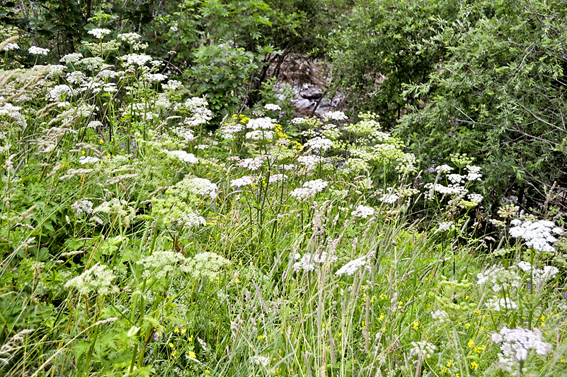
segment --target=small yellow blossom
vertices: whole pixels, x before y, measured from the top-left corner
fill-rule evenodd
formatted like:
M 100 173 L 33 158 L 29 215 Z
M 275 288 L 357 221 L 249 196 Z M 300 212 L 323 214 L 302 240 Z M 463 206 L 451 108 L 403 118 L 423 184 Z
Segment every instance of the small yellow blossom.
M 468 342 L 468 347 L 470 348 L 474 347 L 475 343 L 473 339 L 470 339 Z
M 472 369 L 477 369 L 479 368 L 479 364 L 475 361 L 472 361 L 470 365 Z
M 419 321 L 415 321 L 413 324 L 413 327 L 416 331 L 419 327 Z

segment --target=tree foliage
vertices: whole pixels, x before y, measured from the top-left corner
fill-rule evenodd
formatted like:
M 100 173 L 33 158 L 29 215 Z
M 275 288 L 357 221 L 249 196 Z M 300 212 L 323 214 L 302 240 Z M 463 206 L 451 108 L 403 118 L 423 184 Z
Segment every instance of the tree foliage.
M 565 179 L 567 129 L 565 125 L 567 105 L 564 97 L 567 83 L 563 71 L 567 64 L 567 48 L 563 42 L 567 35 L 567 1 L 474 1 L 461 6 L 456 20 L 447 24 L 435 40 L 446 42 L 448 53 L 446 59 L 423 83 L 408 86 L 404 95 L 427 105 L 422 109 L 414 106 L 411 112 L 402 118 L 397 130 L 399 134 L 412 139 L 414 149 L 433 163 L 450 153 L 464 152 L 476 157 L 483 165 L 489 178 L 485 183 L 494 194 L 501 195 L 514 186 L 526 187 L 543 195 L 546 185 Z

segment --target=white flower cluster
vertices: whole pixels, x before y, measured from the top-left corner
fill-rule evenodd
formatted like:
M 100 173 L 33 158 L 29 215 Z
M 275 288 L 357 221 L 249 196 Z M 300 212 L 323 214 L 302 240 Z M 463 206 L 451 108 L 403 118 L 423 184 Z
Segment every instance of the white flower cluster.
M 96 28 L 89 31 L 88 30 L 88 34 L 90 34 L 94 36 L 95 38 L 100 39 L 105 38 L 103 37 L 111 33 L 111 30 L 102 28 Z
M 10 118 L 16 121 L 17 124 L 24 128 L 27 126 L 27 121 L 25 117 L 20 112 L 21 108 L 23 107 L 14 106 L 11 104 L 7 102 L 3 103 L 5 104 L 0 105 L 0 115 L 5 115 Z
M 315 270 L 316 266 L 324 263 L 328 260 L 329 262 L 333 262 L 337 260 L 337 257 L 330 255 L 326 252 L 323 252 L 319 254 L 315 254 L 307 253 L 302 256 L 298 253 L 294 255 L 294 259 L 299 261 L 294 263 L 293 268 L 295 272 L 304 271 L 311 271 Z
M 351 214 L 353 217 L 366 218 L 369 216 L 373 216 L 375 214 L 375 210 L 371 207 L 365 206 L 363 205 L 359 205 Z
M 98 69 L 103 66 L 105 65 L 105 63 L 103 59 L 99 57 L 87 57 L 89 58 L 84 58 L 79 61 L 78 64 L 83 65 L 86 70 L 93 70 Z
M 206 224 L 206 220 L 203 217 L 191 212 L 182 215 L 177 221 L 179 224 L 184 226 L 188 228 L 190 228 L 198 226 L 203 226 Z
M 227 125 L 223 126 L 220 128 L 220 132 L 226 137 L 232 137 L 232 134 L 240 132 L 243 128 L 243 126 L 238 124 L 234 124 L 236 125 Z
M 266 109 L 272 111 L 280 111 L 281 109 L 282 108 L 278 105 L 274 104 L 267 104 L 263 107 Z
M 288 178 L 287 177 L 287 176 L 283 174 L 274 174 L 276 175 L 271 175 L 269 179 L 269 183 L 275 183 L 279 181 L 283 181 Z
M 453 168 L 448 165 L 439 165 L 441 166 L 438 166 L 434 169 L 438 172 L 445 173 L 447 173 L 453 170 Z
M 60 60 L 61 63 L 75 63 L 79 61 L 84 56 L 80 53 L 69 53 L 71 54 L 64 55 Z
M 264 366 L 262 367 L 266 367 L 269 365 L 270 359 L 267 357 L 259 355 L 256 355 L 252 357 L 251 360 L 254 364 Z
M 75 71 L 70 73 L 69 73 L 66 78 L 69 83 L 74 84 L 80 83 L 84 81 L 86 77 L 86 76 L 83 72 L 79 71 Z
M 440 222 L 438 227 L 434 233 L 443 232 L 445 232 L 451 230 L 455 228 L 454 223 L 451 221 L 447 222 Z
M 122 33 L 124 34 L 119 34 L 117 37 L 118 40 L 131 44 L 133 44 L 139 41 L 141 37 L 139 34 L 135 33 Z
M 48 95 L 48 96 L 52 102 L 53 101 L 60 100 L 60 97 L 66 94 L 68 94 L 73 95 L 73 90 L 67 85 L 63 84 L 61 85 L 57 85 L 51 89 Z
M 96 163 L 100 162 L 100 159 L 96 157 L 92 156 L 81 156 L 79 159 L 79 163 L 82 165 Z
M 128 54 L 121 57 L 119 58 L 124 61 L 125 61 L 127 66 L 135 64 L 135 65 L 142 66 L 144 65 L 148 62 L 152 60 L 152 57 L 147 55 L 141 54 Z
M 482 177 L 481 173 L 480 175 L 480 170 L 481 168 L 477 166 L 467 165 L 466 168 L 468 172 L 466 179 L 469 181 L 480 180 Z
M 522 283 L 522 279 L 512 270 L 506 269 L 503 267 L 493 266 L 483 272 L 477 273 L 477 284 L 482 285 L 487 284 L 487 283 L 491 284 L 491 289 L 496 293 L 500 292 L 503 289 L 507 291 L 512 288 L 516 288 L 520 287 Z
M 399 198 L 400 197 L 396 194 L 385 194 L 379 199 L 380 201 L 388 204 L 392 204 L 396 202 Z
M 212 112 L 207 108 L 208 102 L 204 98 L 196 97 L 192 97 L 184 102 L 182 106 L 186 107 L 191 113 L 191 116 L 185 119 L 184 123 L 191 127 L 196 126 L 207 123 L 212 117 Z
M 2 51 L 8 51 L 20 49 L 19 45 L 15 43 L 8 43 L 3 47 Z
M 199 161 L 192 153 L 188 153 L 184 151 L 180 150 L 176 150 L 178 151 L 166 151 L 168 154 L 177 158 L 184 162 L 186 162 L 192 164 L 198 163 Z
M 304 144 L 308 146 L 313 149 L 316 149 L 325 151 L 333 147 L 333 143 L 331 140 L 324 138 L 320 137 L 316 137 L 312 139 L 311 139 Z
M 469 200 L 475 203 L 480 204 L 484 198 L 482 195 L 474 193 L 470 193 L 472 194 L 468 194 L 468 196 Z
M 435 345 L 426 341 L 419 341 L 417 342 L 411 342 L 411 346 L 413 347 L 410 351 L 410 356 L 414 356 L 417 360 L 414 361 L 415 364 L 419 361 L 423 361 L 424 359 L 432 357 L 437 348 Z
M 523 222 L 518 219 L 514 219 L 510 224 L 514 226 L 509 231 L 510 236 L 514 238 L 521 238 L 527 241 L 525 246 L 532 247 L 538 251 L 554 253 L 555 249 L 550 245 L 558 240 L 552 235 L 552 233 L 559 235 L 564 232 L 562 228 L 556 226 L 554 222 L 545 220 L 543 220 L 532 222 L 528 220 Z
M 297 159 L 299 163 L 308 167 L 313 167 L 317 164 L 324 161 L 323 157 L 317 156 L 301 156 Z
M 348 119 L 344 113 L 345 112 L 339 111 L 332 111 L 325 113 L 323 116 L 325 120 L 332 120 L 339 121 Z
M 557 268 L 553 266 L 545 266 L 541 269 L 537 269 L 528 262 L 522 261 L 518 263 L 518 268 L 531 275 L 528 277 L 532 282 L 535 287 L 538 291 L 542 289 L 545 283 L 554 279 L 559 272 Z
M 118 292 L 118 287 L 112 285 L 112 281 L 115 279 L 115 275 L 109 270 L 107 266 L 98 263 L 84 272 L 80 275 L 70 280 L 65 284 L 65 288 L 76 288 L 81 295 L 86 295 L 92 292 L 103 295 L 106 294 Z
M 444 195 L 463 195 L 469 192 L 468 191 L 468 190 L 462 186 L 454 184 L 449 184 L 451 185 L 446 186 L 439 184 L 429 183 L 424 186 L 426 188 Z
M 245 139 L 256 140 L 264 140 L 262 139 L 268 140 L 272 140 L 275 132 L 271 131 L 259 130 L 254 130 L 256 131 L 247 132 L 245 136 L 247 138 Z
M 437 310 L 431 313 L 433 319 L 441 323 L 444 323 L 450 320 L 448 314 L 445 310 Z
M 339 276 L 346 275 L 351 276 L 358 271 L 359 268 L 365 266 L 367 263 L 367 258 L 368 257 L 365 256 L 358 258 L 351 261 L 342 266 L 340 269 L 335 272 L 335 275 Z
M 266 130 L 270 130 L 274 128 L 275 126 L 272 119 L 268 117 L 263 117 L 265 118 L 258 118 L 249 120 L 246 126 L 246 128 L 254 130 L 259 130 L 257 129 Z
M 176 272 L 179 268 L 178 264 L 184 265 L 187 261 L 187 260 L 182 254 L 177 252 L 156 250 L 152 255 L 145 257 L 137 262 L 137 264 L 142 265 L 146 272 L 144 272 L 144 276 L 149 276 L 150 274 L 154 277 L 158 279 L 164 278 L 169 272 Z
M 176 127 L 174 128 L 173 129 L 173 133 L 179 136 L 188 142 L 194 140 L 195 138 L 194 134 L 193 133 L 190 129 L 183 127 Z
M 183 186 L 191 192 L 193 192 L 199 195 L 208 196 L 214 200 L 217 196 L 218 186 L 207 179 L 201 178 L 192 178 Z
M 503 309 L 508 310 L 514 310 L 519 309 L 517 305 L 514 301 L 509 298 L 504 298 L 496 299 L 498 298 L 494 299 L 490 299 L 484 304 L 490 309 L 499 312 L 503 310 Z
M 254 183 L 253 179 L 249 176 L 243 176 L 243 177 L 236 179 L 232 180 L 230 184 L 231 187 L 237 187 L 237 188 L 245 186 L 251 185 Z
M 167 83 L 162 85 L 162 88 L 167 91 L 172 91 L 182 86 L 182 84 L 180 81 L 176 80 L 168 80 L 168 82 Z
M 46 55 L 48 54 L 50 50 L 48 49 L 42 48 L 35 46 L 33 46 L 28 49 L 29 54 L 34 55 Z
M 103 127 L 103 123 L 99 121 L 92 121 L 87 124 L 87 128 L 94 129 L 100 128 Z
M 328 183 L 321 179 L 317 179 L 303 183 L 303 187 L 294 189 L 290 194 L 292 196 L 297 198 L 301 200 L 309 198 L 322 191 L 328 186 Z
M 100 71 L 97 75 L 97 77 L 105 78 L 105 79 L 118 77 L 116 76 L 120 75 L 120 73 L 107 69 Z
M 151 83 L 157 83 L 165 80 L 169 77 L 168 76 L 163 74 L 157 73 L 146 73 L 144 76 L 145 80 Z
M 519 327 L 515 329 L 511 329 L 504 327 L 497 333 L 492 334 L 492 338 L 493 342 L 500 345 L 501 352 L 498 356 L 500 362 L 505 369 L 510 372 L 515 371 L 520 362 L 527 360 L 529 350 L 535 350 L 538 355 L 544 356 L 553 350 L 553 346 L 543 341 L 542 332 L 538 329 L 530 330 Z
M 237 163 L 237 166 L 253 171 L 259 170 L 262 166 L 265 160 L 264 156 L 258 156 L 254 158 L 247 158 L 242 160 Z
M 76 213 L 78 215 L 82 215 L 83 213 L 90 214 L 93 212 L 93 204 L 91 201 L 87 200 L 80 200 L 74 202 L 71 207 Z

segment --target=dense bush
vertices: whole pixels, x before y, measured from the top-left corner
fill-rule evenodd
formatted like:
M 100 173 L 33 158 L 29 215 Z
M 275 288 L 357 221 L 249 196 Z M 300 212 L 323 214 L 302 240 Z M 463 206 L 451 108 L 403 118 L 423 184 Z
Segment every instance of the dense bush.
M 534 1 L 484 1 L 463 3 L 456 22 L 449 24 L 437 39 L 446 43 L 449 54 L 427 81 L 419 85 L 409 86 L 404 95 L 426 104 L 424 108 L 413 107 L 411 113 L 403 117 L 396 131 L 405 138 L 411 138 L 414 151 L 423 156 L 427 154 L 428 163 L 432 164 L 450 153 L 464 152 L 477 157 L 488 175 L 486 191 L 493 191 L 495 199 L 509 192 L 511 188 L 528 187 L 533 196 L 545 197 L 545 191 L 554 181 L 565 182 L 567 156 L 565 116 L 567 105 L 565 97 L 566 83 L 564 69 L 567 65 L 567 46 L 562 42 L 567 35 L 567 3 L 563 1 L 553 3 Z
M 524 193 L 542 200 L 554 181 L 565 182 L 565 111 L 567 107 L 564 97 L 565 87 L 566 47 L 562 41 L 566 34 L 566 2 L 483 0 L 460 2 L 440 0 L 436 1 L 359 1 L 346 18 L 346 24 L 332 39 L 336 86 L 347 93 L 355 109 L 370 109 L 380 114 L 382 123 L 407 140 L 411 140 L 410 149 L 421 157 L 424 169 L 436 164 L 451 153 L 464 152 L 476 157 L 488 173 L 486 192 L 496 201 L 506 194 Z

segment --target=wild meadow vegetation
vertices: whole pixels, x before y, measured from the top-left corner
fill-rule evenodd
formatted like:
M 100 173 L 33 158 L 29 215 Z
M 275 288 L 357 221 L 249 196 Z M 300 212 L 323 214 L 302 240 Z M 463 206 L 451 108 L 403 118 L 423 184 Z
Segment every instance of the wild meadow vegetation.
M 448 1 L 248 1 L 76 2 L 67 1 L 15 2 L 1 8 L 0 150 L 0 376 L 561 376 L 567 369 L 567 239 L 560 191 L 565 167 L 564 68 L 567 6 L 566 2 Z M 305 54 L 328 61 L 332 78 L 328 91 L 338 91 L 348 99 L 344 107 L 319 117 L 294 115 L 292 88 L 275 80 L 285 56 Z

